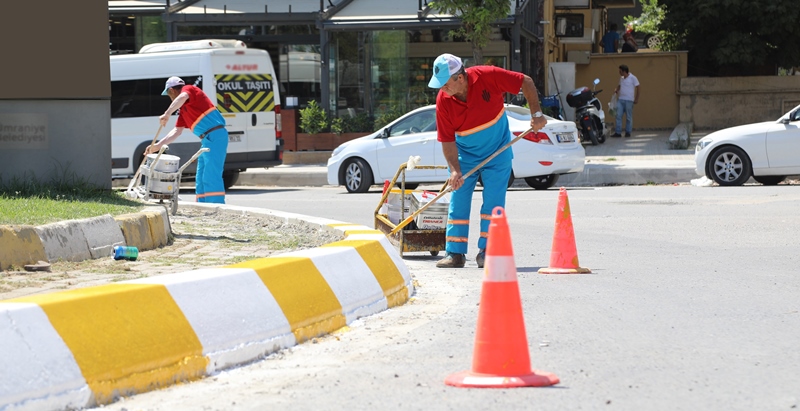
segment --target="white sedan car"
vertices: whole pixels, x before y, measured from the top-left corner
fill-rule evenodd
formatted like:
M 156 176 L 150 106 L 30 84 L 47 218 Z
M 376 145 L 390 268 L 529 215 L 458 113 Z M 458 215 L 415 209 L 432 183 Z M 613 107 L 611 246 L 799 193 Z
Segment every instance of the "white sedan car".
M 706 176 L 722 186 L 736 186 L 744 184 L 751 176 L 758 182 L 765 185 L 775 185 L 784 180 L 787 176 L 800 174 L 800 106 L 797 106 L 777 120 L 733 127 L 714 132 L 700 139 L 697 144 L 695 154 L 696 171 L 698 175 Z
M 402 164 L 408 161 L 410 156 L 420 156 L 420 165 L 447 166 L 440 143 L 437 139 L 435 104 L 413 110 L 372 134 L 342 144 L 335 149 L 327 164 L 327 179 L 329 185 L 344 185 L 349 193 L 365 193 L 372 186 L 393 178 Z M 562 121 L 547 116 L 547 125 L 540 133 L 527 135 L 511 146 L 514 154 L 511 177 L 508 184 L 512 184 L 515 178 L 524 178 L 527 184 L 536 189 L 546 189 L 553 186 L 561 174 L 583 172 L 586 154 L 578 138 L 578 132 L 574 122 Z M 450 175 L 448 169 L 417 169 L 406 172 L 406 187 L 413 189 L 421 183 L 444 183 Z M 512 105 L 505 106 L 511 132 L 518 135 L 530 128 L 530 109 Z

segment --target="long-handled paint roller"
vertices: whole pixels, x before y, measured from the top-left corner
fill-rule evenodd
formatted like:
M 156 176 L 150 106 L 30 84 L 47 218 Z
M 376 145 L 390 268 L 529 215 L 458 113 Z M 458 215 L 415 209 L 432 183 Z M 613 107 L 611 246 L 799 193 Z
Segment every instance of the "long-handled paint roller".
M 129 185 L 126 190 L 125 195 L 129 198 L 136 198 L 137 196 L 133 189 L 134 185 L 137 184 L 141 171 L 141 168 L 144 164 L 148 156 L 144 155 L 142 161 Z M 150 146 L 154 145 L 164 125 L 160 125 L 157 132 L 154 137 L 152 141 Z
M 452 191 L 452 186 L 448 185 L 435 197 L 424 205 L 419 208 L 396 226 L 390 233 L 390 235 L 394 235 L 404 227 L 410 223 L 414 218 L 429 206 L 437 201 L 447 193 Z M 507 143 L 472 169 L 461 177 L 465 179 L 474 173 L 509 147 L 533 131 L 533 129 L 531 128 L 522 133 Z

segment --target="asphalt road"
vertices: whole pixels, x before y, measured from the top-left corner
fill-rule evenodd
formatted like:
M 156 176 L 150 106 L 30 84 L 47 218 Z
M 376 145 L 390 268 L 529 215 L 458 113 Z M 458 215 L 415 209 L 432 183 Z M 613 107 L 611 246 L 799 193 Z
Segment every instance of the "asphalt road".
M 341 332 L 284 351 L 259 362 L 192 383 L 140 395 L 103 407 L 112 410 L 218 409 L 223 410 L 304 409 L 504 410 L 513 409 L 571 410 L 773 410 L 796 409 L 800 402 L 800 353 L 795 346 L 800 339 L 800 278 L 796 275 L 798 263 L 797 209 L 800 193 L 795 186 L 697 187 L 685 185 L 569 189 L 568 193 L 580 264 L 592 270 L 592 275 L 540 275 L 538 269 L 548 265 L 559 191 L 510 191 L 507 207 L 533 368 L 556 374 L 562 382 L 554 387 L 499 390 L 453 388 L 444 385 L 445 376 L 471 367 L 483 271 L 474 266 L 474 239 L 466 269 L 436 270 L 433 257 L 421 253 L 405 259 L 418 286 L 411 303 L 361 320 Z M 229 204 L 263 207 L 370 225 L 380 192 L 358 195 L 345 194 L 342 188 L 269 188 L 228 191 Z M 476 195 L 472 215 L 476 216 L 480 195 Z M 473 216 L 472 234 L 478 226 Z

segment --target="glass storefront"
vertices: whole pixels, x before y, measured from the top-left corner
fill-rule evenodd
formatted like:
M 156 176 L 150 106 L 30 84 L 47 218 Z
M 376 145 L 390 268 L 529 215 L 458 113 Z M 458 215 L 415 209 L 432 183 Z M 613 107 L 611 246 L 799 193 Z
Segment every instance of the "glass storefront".
M 155 15 L 151 16 L 145 15 L 109 15 L 109 49 L 111 54 L 123 54 L 136 53 L 143 46 L 148 44 L 166 41 L 166 28 L 160 16 Z
M 474 64 L 470 43 L 451 38 L 447 30 L 425 29 L 362 31 L 332 31 L 324 53 L 319 42 L 319 29 L 309 24 L 290 25 L 205 25 L 177 26 L 178 41 L 205 38 L 234 38 L 244 41 L 249 47 L 267 50 L 272 58 L 281 87 L 282 105 L 286 104 L 286 97 L 296 97 L 300 109 L 313 100 L 323 105 L 322 96 L 323 74 L 329 78 L 327 85 L 328 106 L 333 117 L 365 115 L 374 118 L 384 115 L 400 114 L 434 103 L 438 90 L 427 87 L 434 58 L 443 53 L 452 53 L 462 58 L 468 68 Z M 115 16 L 109 17 L 111 52 L 135 52 L 146 44 L 166 41 L 166 27 L 159 16 L 135 15 Z M 509 41 L 505 38 L 495 38 L 484 49 L 484 63 L 509 69 Z

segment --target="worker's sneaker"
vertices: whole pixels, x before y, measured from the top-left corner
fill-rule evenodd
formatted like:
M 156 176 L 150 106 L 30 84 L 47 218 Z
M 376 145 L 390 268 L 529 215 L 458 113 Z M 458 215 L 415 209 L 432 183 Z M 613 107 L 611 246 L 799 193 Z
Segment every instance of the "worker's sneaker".
M 631 133 L 625 133 L 625 136 L 626 138 L 631 137 Z
M 475 259 L 477 264 L 479 268 L 483 268 L 484 267 L 485 257 L 485 249 L 479 249 L 479 251 Z
M 439 268 L 463 268 L 465 265 L 465 255 L 457 253 L 450 253 L 448 252 L 445 257 L 437 262 L 436 267 Z

